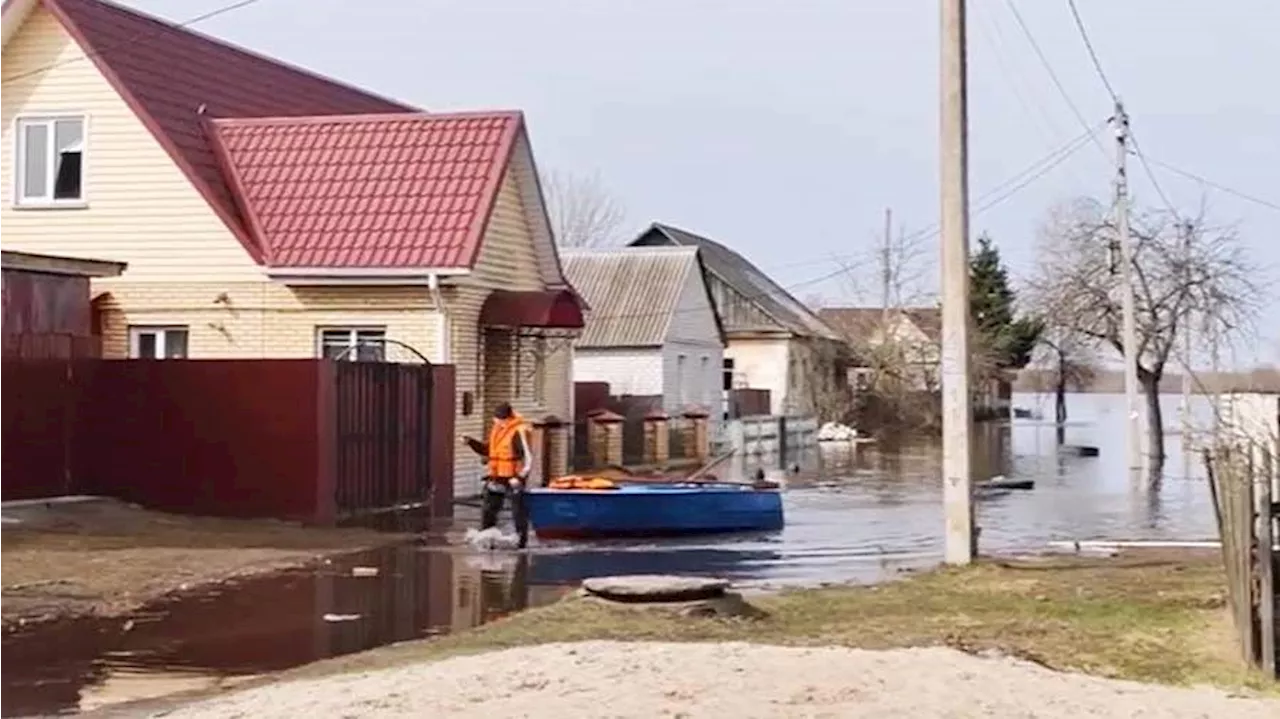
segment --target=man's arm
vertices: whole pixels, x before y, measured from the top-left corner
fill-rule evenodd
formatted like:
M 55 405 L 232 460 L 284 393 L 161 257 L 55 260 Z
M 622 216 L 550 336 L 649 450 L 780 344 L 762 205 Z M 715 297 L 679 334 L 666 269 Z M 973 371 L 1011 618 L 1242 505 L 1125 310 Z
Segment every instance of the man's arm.
M 487 458 L 489 454 L 487 443 L 479 441 L 474 438 L 464 435 L 462 438 L 468 447 L 474 452 L 482 457 Z

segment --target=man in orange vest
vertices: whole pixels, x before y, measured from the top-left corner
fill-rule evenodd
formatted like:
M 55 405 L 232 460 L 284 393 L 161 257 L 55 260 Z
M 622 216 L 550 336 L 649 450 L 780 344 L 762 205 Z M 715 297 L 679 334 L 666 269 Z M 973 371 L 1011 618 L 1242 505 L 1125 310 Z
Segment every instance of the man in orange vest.
M 487 467 L 482 494 L 482 530 L 495 526 L 506 497 L 510 495 L 512 514 L 521 549 L 527 545 L 528 522 L 523 493 L 533 466 L 533 455 L 527 422 L 504 401 L 495 407 L 494 418 L 487 442 L 482 443 L 470 437 L 463 438 L 471 449 L 485 458 Z

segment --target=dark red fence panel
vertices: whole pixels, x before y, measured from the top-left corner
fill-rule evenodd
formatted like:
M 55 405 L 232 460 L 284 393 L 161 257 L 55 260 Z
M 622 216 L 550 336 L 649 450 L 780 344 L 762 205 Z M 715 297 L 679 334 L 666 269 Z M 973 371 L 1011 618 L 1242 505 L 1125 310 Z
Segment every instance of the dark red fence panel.
M 336 475 L 336 500 L 339 513 L 353 513 L 430 500 L 432 483 L 433 367 L 425 364 L 416 365 L 368 362 L 338 362 L 335 367 Z
M 90 285 L 87 277 L 4 269 L 0 286 L 5 335 L 58 334 L 86 337 L 91 335 L 92 311 L 89 301 Z
M 7 325 L 3 337 L 3 356 L 0 380 L 0 413 L 3 417 L 3 454 L 0 464 L 3 480 L 3 498 L 7 500 L 42 498 L 75 493 L 71 463 L 73 437 L 79 400 L 79 378 L 99 354 L 100 344 L 97 338 L 64 334 L 11 334 Z
M 333 474 L 326 454 L 324 424 L 330 419 L 321 388 L 330 378 L 331 363 L 315 360 L 120 360 L 98 362 L 85 389 L 76 433 L 75 470 L 87 493 L 117 497 L 162 510 L 209 515 L 276 517 L 325 522 L 333 519 Z

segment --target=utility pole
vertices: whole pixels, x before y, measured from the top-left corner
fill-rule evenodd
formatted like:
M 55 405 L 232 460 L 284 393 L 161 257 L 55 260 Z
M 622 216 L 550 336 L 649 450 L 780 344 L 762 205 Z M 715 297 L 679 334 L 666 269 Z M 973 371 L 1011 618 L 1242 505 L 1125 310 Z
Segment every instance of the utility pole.
M 892 208 L 886 208 L 883 242 L 881 255 L 882 271 L 882 332 L 887 332 L 891 301 L 892 269 Z
M 971 449 L 973 426 L 971 413 L 969 335 L 970 328 L 968 215 L 966 14 L 964 0 L 941 0 L 941 120 L 940 124 L 942 344 L 941 349 L 944 501 L 945 509 L 945 560 L 949 565 L 971 564 L 976 553 L 977 535 L 974 524 Z
M 1124 361 L 1124 383 L 1127 416 L 1126 431 L 1129 470 L 1132 478 L 1137 478 L 1143 467 L 1140 418 L 1142 414 L 1138 391 L 1137 364 L 1139 360 L 1133 282 L 1133 265 L 1134 255 L 1129 228 L 1129 202 L 1126 164 L 1129 129 L 1128 118 L 1121 101 L 1115 103 L 1116 155 L 1115 202 L 1121 259 L 1122 337 Z
M 1192 312 L 1188 303 L 1180 321 L 1183 331 L 1181 386 L 1182 400 L 1182 421 L 1180 443 L 1182 450 L 1184 475 L 1191 477 L 1191 435 L 1192 431 L 1191 410 L 1192 378 Z M 1184 293 L 1189 286 L 1192 270 L 1190 264 L 1191 250 L 1194 228 L 1190 220 L 1181 226 L 1184 274 Z

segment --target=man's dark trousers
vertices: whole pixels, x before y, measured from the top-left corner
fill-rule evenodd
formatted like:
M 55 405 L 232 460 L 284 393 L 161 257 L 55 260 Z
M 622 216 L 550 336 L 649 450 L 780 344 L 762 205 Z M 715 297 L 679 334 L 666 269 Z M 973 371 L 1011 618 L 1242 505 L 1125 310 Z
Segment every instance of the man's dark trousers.
M 523 487 L 513 487 L 505 480 L 491 480 L 486 477 L 482 498 L 482 509 L 481 530 L 495 527 L 505 500 L 509 495 L 514 523 L 519 542 L 519 549 L 527 546 L 529 525 Z M 492 487 L 493 482 L 504 486 L 499 490 Z

